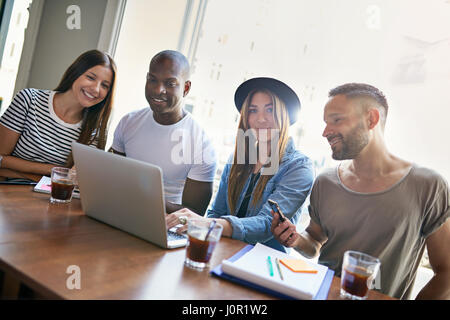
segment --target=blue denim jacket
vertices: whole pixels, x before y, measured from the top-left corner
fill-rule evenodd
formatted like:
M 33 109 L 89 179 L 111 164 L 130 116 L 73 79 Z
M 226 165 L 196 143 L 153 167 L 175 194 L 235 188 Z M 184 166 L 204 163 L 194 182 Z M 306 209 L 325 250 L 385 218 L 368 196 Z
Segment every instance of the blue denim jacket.
M 240 240 L 251 244 L 262 243 L 268 246 L 281 251 L 287 251 L 280 243 L 274 239 L 270 229 L 272 220 L 271 209 L 267 201 L 269 198 L 277 202 L 284 215 L 294 223 L 296 223 L 301 212 L 301 208 L 305 200 L 310 193 L 314 178 L 312 161 L 295 148 L 291 137 L 287 144 L 285 152 L 277 172 L 268 182 L 263 192 L 262 199 L 255 207 L 252 205 L 253 193 L 252 194 L 247 212 L 246 217 L 240 219 L 236 215 L 241 205 L 250 181 L 250 175 L 241 193 L 237 203 L 235 212 L 231 215 L 228 203 L 228 181 L 233 157 L 232 155 L 229 162 L 225 165 L 216 197 L 210 209 L 207 214 L 209 218 L 219 218 L 226 219 L 233 227 L 232 238 Z

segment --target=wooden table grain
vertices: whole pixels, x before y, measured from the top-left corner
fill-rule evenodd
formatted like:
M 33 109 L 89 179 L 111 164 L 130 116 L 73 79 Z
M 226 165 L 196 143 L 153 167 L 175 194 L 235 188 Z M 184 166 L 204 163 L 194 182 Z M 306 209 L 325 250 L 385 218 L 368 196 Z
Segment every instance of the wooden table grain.
M 183 265 L 185 254 L 185 248 L 166 250 L 141 239 L 85 216 L 79 200 L 75 199 L 69 204 L 49 204 L 49 195 L 33 192 L 32 187 L 22 186 L 0 185 L 0 269 L 19 280 L 44 298 L 55 299 L 155 299 L 180 300 L 184 299 L 223 300 L 276 299 L 273 296 L 211 276 L 208 269 L 203 271 L 192 270 Z M 237 240 L 222 238 L 216 248 L 210 266 L 214 267 L 243 248 L 247 244 Z M 69 289 L 67 283 L 71 275 L 69 266 L 78 266 L 80 271 L 80 289 Z M 340 278 L 334 277 L 328 299 L 339 299 Z M 368 299 L 390 299 L 392 298 L 371 290 Z

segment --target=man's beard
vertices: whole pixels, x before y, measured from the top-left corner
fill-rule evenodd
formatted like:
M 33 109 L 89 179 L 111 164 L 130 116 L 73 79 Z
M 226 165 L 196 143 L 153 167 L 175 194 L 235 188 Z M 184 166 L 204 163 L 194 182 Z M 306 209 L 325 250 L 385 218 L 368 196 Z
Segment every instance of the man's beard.
M 339 160 L 354 159 L 363 149 L 367 145 L 369 140 L 368 135 L 365 131 L 362 121 L 357 126 L 348 133 L 345 138 L 341 134 L 336 135 L 341 138 L 340 144 L 341 142 L 341 148 L 338 150 L 332 150 L 332 158 L 335 160 Z

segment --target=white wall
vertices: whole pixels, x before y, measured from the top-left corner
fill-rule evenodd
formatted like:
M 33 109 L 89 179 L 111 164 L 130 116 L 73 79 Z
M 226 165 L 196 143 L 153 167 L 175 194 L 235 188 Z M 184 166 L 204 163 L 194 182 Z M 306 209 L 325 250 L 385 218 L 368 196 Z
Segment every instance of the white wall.
M 59 82 L 64 72 L 71 63 L 83 52 L 97 47 L 107 0 L 46 0 L 44 6 L 40 22 L 39 31 L 34 52 L 30 73 L 26 87 L 49 89 L 55 88 Z M 71 5 L 76 5 L 80 7 L 81 12 L 81 29 L 69 30 L 66 25 L 66 21 L 71 14 L 66 13 L 67 8 Z M 24 56 L 29 53 L 23 52 Z
M 334 165 L 328 143 L 321 135 L 324 129 L 323 110 L 329 89 L 347 82 L 365 82 L 378 87 L 386 94 L 390 108 L 387 120 L 385 137 L 390 151 L 403 158 L 436 170 L 450 181 L 450 149 L 445 141 L 450 101 L 450 2 L 442 0 L 422 1 L 396 0 L 347 0 L 343 1 L 327 0 L 315 1 L 299 0 L 209 0 L 196 54 L 190 96 L 195 105 L 193 114 L 205 129 L 219 138 L 217 145 L 222 149 L 225 144 L 234 145 L 234 140 L 227 137 L 234 134 L 238 123 L 233 122 L 237 114 L 233 100 L 234 91 L 243 80 L 256 76 L 271 76 L 287 82 L 299 95 L 302 105 L 298 121 L 290 130 L 302 151 L 318 163 L 318 167 Z M 227 151 L 218 156 L 224 162 L 227 157 Z
M 146 76 L 151 58 L 157 53 L 166 49 L 176 50 L 181 32 L 186 5 L 187 1 L 171 0 L 160 1 L 156 0 L 131 0 L 127 3 L 114 59 L 117 63 L 118 71 L 114 109 L 110 125 L 107 147 L 112 144 L 113 132 L 122 116 L 131 111 L 140 109 L 148 106 L 144 92 Z

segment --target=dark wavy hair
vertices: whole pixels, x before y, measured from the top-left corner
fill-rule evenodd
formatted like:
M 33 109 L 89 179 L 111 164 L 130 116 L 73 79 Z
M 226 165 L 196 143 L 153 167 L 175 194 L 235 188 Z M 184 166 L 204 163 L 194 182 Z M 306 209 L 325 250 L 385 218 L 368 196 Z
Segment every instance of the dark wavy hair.
M 74 82 L 89 69 L 98 65 L 107 67 L 111 70 L 113 75 L 110 88 L 108 93 L 104 100 L 93 106 L 84 109 L 83 113 L 82 130 L 77 142 L 88 145 L 95 144 L 97 148 L 104 150 L 106 144 L 108 124 L 112 109 L 116 75 L 116 65 L 113 59 L 108 54 L 98 50 L 90 50 L 80 55 L 69 67 L 65 72 L 59 84 L 54 90 L 62 93 L 71 89 Z M 72 153 L 70 153 L 66 161 L 66 167 L 72 167 L 74 163 Z

